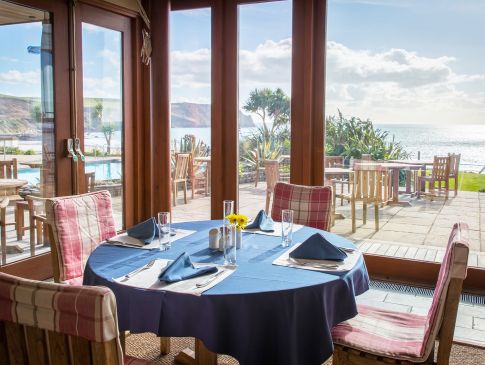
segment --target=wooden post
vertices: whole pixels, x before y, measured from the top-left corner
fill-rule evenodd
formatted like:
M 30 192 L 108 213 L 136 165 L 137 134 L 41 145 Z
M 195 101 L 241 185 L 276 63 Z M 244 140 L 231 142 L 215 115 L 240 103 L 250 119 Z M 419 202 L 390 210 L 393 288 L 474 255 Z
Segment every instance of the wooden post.
M 238 27 L 237 23 L 238 15 L 237 0 L 214 0 L 212 10 L 212 66 L 211 76 L 212 84 L 211 89 L 212 94 L 211 115 L 212 122 L 211 129 L 211 142 L 212 146 L 211 159 L 211 219 L 222 219 L 222 200 L 235 200 L 235 206 L 237 211 L 238 187 Z
M 291 151 L 291 183 L 307 185 L 323 185 L 324 177 L 324 151 L 325 115 L 324 111 L 325 103 L 325 56 L 327 0 L 295 0 L 293 4 L 292 57 L 292 84 L 291 107 L 291 132 L 292 136 Z
M 152 54 L 151 65 L 151 104 L 152 116 L 150 125 L 151 149 L 150 163 L 151 167 L 151 176 L 149 190 L 151 190 L 151 197 L 150 201 L 151 213 L 153 215 L 160 211 L 171 211 L 171 199 L 170 197 L 171 189 L 170 146 L 170 84 L 169 65 L 170 61 L 169 30 L 170 0 L 158 0 L 151 2 L 152 7 L 150 12 L 151 18 Z

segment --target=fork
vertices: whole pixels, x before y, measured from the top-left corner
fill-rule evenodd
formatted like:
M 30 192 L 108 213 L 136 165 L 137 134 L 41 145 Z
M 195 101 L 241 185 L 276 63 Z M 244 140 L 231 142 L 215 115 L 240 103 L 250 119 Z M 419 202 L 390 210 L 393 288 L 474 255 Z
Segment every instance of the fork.
M 314 263 L 312 262 L 304 262 L 298 261 L 290 257 L 289 260 L 295 264 L 297 265 L 313 267 L 318 268 L 326 268 L 335 269 L 339 267 L 339 265 L 335 264 Z
M 147 264 L 137 269 L 132 271 L 125 275 L 123 279 L 121 280 L 122 282 L 126 281 L 132 277 L 140 272 L 150 268 L 155 264 L 156 260 L 152 260 Z

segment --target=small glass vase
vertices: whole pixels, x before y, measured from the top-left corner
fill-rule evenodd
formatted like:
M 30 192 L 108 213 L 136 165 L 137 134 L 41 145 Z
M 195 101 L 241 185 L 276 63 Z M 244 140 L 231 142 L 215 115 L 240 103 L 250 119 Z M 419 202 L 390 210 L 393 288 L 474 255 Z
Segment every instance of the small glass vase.
M 236 229 L 236 234 L 235 232 L 236 238 L 236 249 L 241 249 L 242 247 L 242 230 L 240 229 Z

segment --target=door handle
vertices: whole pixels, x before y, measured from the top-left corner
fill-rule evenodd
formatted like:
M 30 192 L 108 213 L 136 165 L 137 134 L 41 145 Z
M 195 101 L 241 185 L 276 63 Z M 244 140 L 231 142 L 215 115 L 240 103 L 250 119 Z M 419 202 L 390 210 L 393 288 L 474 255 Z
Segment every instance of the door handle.
M 85 157 L 81 149 L 80 143 L 80 139 L 79 138 L 75 138 L 75 144 L 74 148 L 75 152 L 83 162 L 85 161 Z
M 72 158 L 75 163 L 76 161 L 77 163 L 78 159 L 74 150 L 74 142 L 72 138 L 69 138 L 65 140 L 66 144 L 66 148 L 67 156 L 68 158 Z

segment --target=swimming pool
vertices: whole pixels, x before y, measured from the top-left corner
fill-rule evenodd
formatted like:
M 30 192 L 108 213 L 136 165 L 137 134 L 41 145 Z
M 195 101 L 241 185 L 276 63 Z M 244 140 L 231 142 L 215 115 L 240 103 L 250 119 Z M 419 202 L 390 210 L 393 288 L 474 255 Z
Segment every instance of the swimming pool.
M 122 175 L 122 164 L 120 160 L 104 160 L 102 161 L 90 161 L 85 164 L 86 168 L 86 172 L 95 172 L 95 180 L 104 180 L 121 179 Z M 22 168 L 18 170 L 18 178 L 28 181 L 28 183 L 33 184 L 38 184 L 40 180 L 40 168 Z

